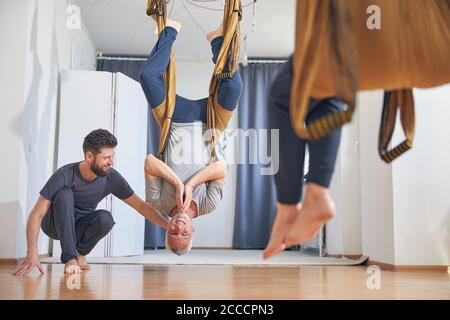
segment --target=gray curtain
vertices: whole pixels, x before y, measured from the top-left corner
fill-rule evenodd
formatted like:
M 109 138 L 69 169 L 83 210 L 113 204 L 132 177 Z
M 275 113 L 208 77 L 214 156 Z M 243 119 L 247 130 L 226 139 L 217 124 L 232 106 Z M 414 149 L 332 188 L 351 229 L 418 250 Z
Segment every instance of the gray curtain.
M 237 168 L 236 202 L 233 241 L 233 249 L 262 249 L 267 245 L 276 211 L 276 194 L 273 176 L 260 175 L 261 164 L 239 164 Z M 238 124 L 241 129 L 269 129 L 269 118 L 268 93 L 272 82 L 282 65 L 278 63 L 257 63 L 239 67 L 243 83 L 243 91 L 240 99 L 238 111 Z M 248 143 L 238 143 L 239 149 L 239 154 L 248 154 Z M 270 151 L 270 144 L 266 150 Z
M 97 71 L 120 72 L 133 79 L 139 82 L 139 72 L 146 61 L 114 60 L 97 60 Z M 145 225 L 145 238 L 144 247 L 147 249 L 161 248 L 165 247 L 164 230 L 158 226 L 146 220 Z M 147 154 L 156 154 L 159 143 L 160 130 L 149 108 L 148 116 L 147 137 Z

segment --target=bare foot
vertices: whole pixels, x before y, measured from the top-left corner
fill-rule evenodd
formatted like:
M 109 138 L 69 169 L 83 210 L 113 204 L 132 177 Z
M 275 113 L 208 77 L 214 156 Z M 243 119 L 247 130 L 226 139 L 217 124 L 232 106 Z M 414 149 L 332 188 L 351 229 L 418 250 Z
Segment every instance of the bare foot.
M 82 270 L 90 270 L 90 265 L 88 264 L 87 263 L 86 257 L 82 255 L 77 252 L 77 261 L 78 265 L 81 269 Z
M 207 36 L 207 40 L 211 43 L 214 38 L 218 37 L 223 35 L 223 22 L 222 22 L 219 27 L 215 30 L 208 33 Z
M 81 269 L 78 264 L 76 259 L 71 259 L 65 263 L 64 272 L 64 273 L 73 274 L 77 274 L 82 272 Z
M 177 21 L 169 19 L 167 19 L 166 22 L 166 27 L 174 27 L 172 28 L 176 29 L 177 33 L 179 33 L 181 29 L 181 23 Z
M 308 183 L 303 205 L 295 221 L 285 239 L 284 244 L 288 247 L 294 245 L 303 243 L 314 238 L 323 225 L 335 215 L 335 205 L 329 194 L 328 189 L 313 183 Z
M 267 259 L 276 254 L 284 250 L 287 246 L 282 242 L 288 234 L 292 226 L 296 219 L 301 208 L 301 203 L 292 205 L 277 203 L 277 212 L 275 220 L 272 229 L 270 240 L 263 254 L 263 259 Z

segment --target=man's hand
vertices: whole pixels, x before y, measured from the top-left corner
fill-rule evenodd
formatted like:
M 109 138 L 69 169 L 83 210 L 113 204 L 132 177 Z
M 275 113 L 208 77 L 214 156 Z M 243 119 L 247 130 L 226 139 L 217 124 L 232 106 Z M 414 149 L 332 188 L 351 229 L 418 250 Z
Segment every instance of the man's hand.
M 184 187 L 184 198 L 183 207 L 183 211 L 186 211 L 190 206 L 192 199 L 193 190 L 194 190 L 193 186 L 191 184 L 187 183 Z
M 27 255 L 26 259 L 23 262 L 16 270 L 12 275 L 17 276 L 28 275 L 26 274 L 30 273 L 36 266 L 43 275 L 45 273 L 43 268 L 40 262 L 39 258 L 37 254 L 30 254 L 32 255 Z
M 31 212 L 27 222 L 27 227 L 26 231 L 27 235 L 27 256 L 23 262 L 16 270 L 12 275 L 26 275 L 31 272 L 36 266 L 43 275 L 44 271 L 40 263 L 37 251 L 37 246 L 40 226 L 43 218 L 50 208 L 51 206 L 51 201 L 48 200 L 41 196 L 40 195 L 32 211 Z
M 178 209 L 178 210 L 182 211 L 183 209 L 183 202 L 184 190 L 185 186 L 184 185 L 182 182 L 178 182 L 175 186 L 176 190 L 176 201 Z
M 140 197 L 135 194 L 132 195 L 132 196 L 128 198 L 123 200 L 124 202 L 133 208 L 138 212 L 146 219 L 158 225 L 163 228 L 167 229 L 167 225 L 169 223 L 155 211 L 149 203 L 143 201 Z

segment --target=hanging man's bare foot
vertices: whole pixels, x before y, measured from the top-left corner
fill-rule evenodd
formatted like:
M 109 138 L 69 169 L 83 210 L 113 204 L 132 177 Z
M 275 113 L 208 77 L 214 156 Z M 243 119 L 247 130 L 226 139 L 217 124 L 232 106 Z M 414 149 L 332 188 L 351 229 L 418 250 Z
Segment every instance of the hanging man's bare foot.
M 207 40 L 211 43 L 214 38 L 218 37 L 223 35 L 223 22 L 222 22 L 219 27 L 215 30 L 208 33 L 207 36 Z
M 71 259 L 65 263 L 64 272 L 64 273 L 71 274 L 78 274 L 82 272 L 82 271 L 78 264 L 76 259 Z
M 263 253 L 263 258 L 267 259 L 276 254 L 284 250 L 286 246 L 283 241 L 289 233 L 290 230 L 295 221 L 302 206 L 301 203 L 291 205 L 287 204 L 277 203 L 277 212 L 275 220 L 272 228 L 270 240 L 266 248 Z
M 90 270 L 90 266 L 87 262 L 86 257 L 82 255 L 77 252 L 77 262 L 81 270 Z
M 318 185 L 313 183 L 308 183 L 306 189 L 305 199 L 297 217 L 285 239 L 284 238 L 284 243 L 287 247 L 306 242 L 314 238 L 323 225 L 335 215 L 335 206 L 327 188 Z

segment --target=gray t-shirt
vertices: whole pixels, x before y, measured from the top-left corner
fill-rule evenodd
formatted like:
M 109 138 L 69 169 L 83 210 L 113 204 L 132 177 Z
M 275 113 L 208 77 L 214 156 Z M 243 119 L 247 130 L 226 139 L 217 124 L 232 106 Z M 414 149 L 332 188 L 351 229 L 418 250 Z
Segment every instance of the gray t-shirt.
M 180 123 L 172 122 L 170 130 L 169 137 L 164 154 L 165 163 L 174 171 L 183 183 L 187 182 L 199 171 L 209 164 L 210 156 L 210 149 L 207 142 L 208 138 L 205 134 L 207 130 L 206 124 L 201 122 L 185 123 Z M 152 204 L 153 208 L 166 215 L 176 206 L 176 192 L 175 187 L 164 179 L 146 179 L 146 200 Z M 212 212 L 218 205 L 223 197 L 223 190 L 225 184 L 214 181 L 210 181 L 199 185 L 194 189 L 192 199 L 197 205 L 198 215 L 203 215 Z M 219 159 L 223 159 L 222 148 L 218 143 L 216 150 Z
M 75 209 L 75 217 L 78 218 L 94 211 L 100 201 L 110 194 L 114 195 L 120 199 L 127 199 L 135 193 L 125 179 L 115 170 L 111 168 L 105 177 L 98 177 L 91 181 L 85 180 L 81 175 L 79 167 L 80 162 L 76 162 L 64 166 L 58 169 L 49 179 L 40 192 L 40 195 L 48 200 L 52 201 L 58 191 L 64 188 L 68 188 L 72 189 L 74 195 Z

